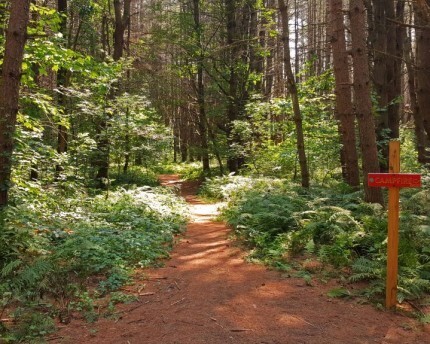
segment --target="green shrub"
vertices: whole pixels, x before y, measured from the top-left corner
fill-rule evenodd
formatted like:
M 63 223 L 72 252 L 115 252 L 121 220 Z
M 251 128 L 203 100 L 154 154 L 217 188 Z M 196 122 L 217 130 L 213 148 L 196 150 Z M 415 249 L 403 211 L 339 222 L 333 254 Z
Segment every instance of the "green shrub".
M 257 194 L 258 193 L 277 191 L 281 190 L 285 188 L 285 180 L 272 178 L 255 178 L 240 176 L 229 175 L 229 176 L 218 177 L 210 178 L 205 181 L 200 189 L 199 194 L 205 197 L 218 200 L 233 201 L 236 199 L 241 199 L 248 191 L 253 191 Z
M 229 201 L 222 211 L 222 217 L 233 227 L 236 237 L 248 246 L 251 251 L 250 257 L 275 267 L 288 266 L 287 257 L 306 251 L 308 255 L 313 253 L 321 262 L 331 264 L 337 267 L 350 267 L 352 271 L 351 281 L 368 280 L 370 285 L 365 291 L 366 296 L 373 299 L 380 297 L 384 293 L 386 254 L 387 224 L 386 211 L 379 205 L 365 203 L 361 201 L 361 194 L 341 184 L 333 184 L 329 187 L 316 187 L 306 191 L 279 179 L 241 177 L 229 176 L 207 180 L 203 187 L 201 193 L 206 196 Z M 418 297 L 429 291 L 430 277 L 430 223 L 427 198 L 428 189 L 406 193 L 402 197 L 402 209 L 400 221 L 399 270 L 399 300 Z
M 4 337 L 5 342 L 31 343 L 37 344 L 44 343 L 44 337 L 51 333 L 55 332 L 56 328 L 54 320 L 49 315 L 38 312 L 34 309 L 29 309 L 17 308 L 14 313 L 14 317 L 20 319 L 20 321 L 14 329 L 13 334 L 10 334 Z
M 52 306 L 60 311 L 67 310 L 70 302 L 82 299 L 79 295 L 85 295 L 89 277 L 100 279 L 98 293 L 103 294 L 116 290 L 129 281 L 129 271 L 135 267 L 144 267 L 154 264 L 161 258 L 167 257 L 174 242 L 175 235 L 181 232 L 187 219 L 188 212 L 185 203 L 174 195 L 172 191 L 160 187 L 154 188 L 146 186 L 127 190 L 121 189 L 92 197 L 84 194 L 78 198 L 72 195 L 49 193 L 46 202 L 42 196 L 38 202 L 29 203 L 25 202 L 18 206 L 10 207 L 2 213 L 3 229 L 0 233 L 0 244 L 2 251 L 0 270 L 0 292 L 3 308 L 14 308 L 18 306 L 25 310 L 35 303 L 45 304 L 46 300 L 51 300 Z M 95 318 L 91 309 L 85 309 L 89 319 Z M 49 197 L 55 197 L 55 202 Z
M 158 186 L 157 176 L 154 172 L 148 169 L 141 167 L 136 167 L 131 168 L 125 173 L 121 171 L 114 171 L 110 173 L 111 185 L 114 188 L 121 187 L 130 188 L 131 186 L 135 186 L 139 187 L 144 186 Z

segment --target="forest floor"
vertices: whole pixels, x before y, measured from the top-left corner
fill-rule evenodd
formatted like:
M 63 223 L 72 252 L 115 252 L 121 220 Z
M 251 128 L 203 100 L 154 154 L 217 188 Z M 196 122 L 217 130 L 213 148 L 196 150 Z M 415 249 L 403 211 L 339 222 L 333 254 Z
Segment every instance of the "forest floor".
M 430 327 L 421 325 L 413 319 L 398 313 L 378 310 L 373 305 L 362 305 L 353 300 L 334 299 L 327 297 L 327 292 L 336 286 L 336 281 L 325 283 L 314 281 L 311 286 L 301 278 L 290 277 L 281 272 L 270 270 L 261 265 L 248 263 L 244 259 L 247 254 L 228 238 L 230 229 L 223 223 L 213 221 L 217 211 L 217 204 L 205 204 L 195 195 L 198 185 L 194 182 L 181 182 L 177 175 L 164 175 L 159 178 L 163 184 L 177 187 L 190 205 L 192 217 L 185 233 L 162 268 L 145 269 L 136 274 L 133 284 L 126 287 L 126 292 L 139 296 L 138 302 L 119 305 L 111 319 L 103 318 L 94 323 L 88 323 L 83 320 L 73 319 L 71 323 L 63 326 L 54 336 L 48 339 L 50 343 L 70 344 L 74 343 L 155 344 L 194 344 L 203 343 L 212 344 L 245 343 L 262 344 L 307 343 L 311 344 L 338 343 L 430 343 Z

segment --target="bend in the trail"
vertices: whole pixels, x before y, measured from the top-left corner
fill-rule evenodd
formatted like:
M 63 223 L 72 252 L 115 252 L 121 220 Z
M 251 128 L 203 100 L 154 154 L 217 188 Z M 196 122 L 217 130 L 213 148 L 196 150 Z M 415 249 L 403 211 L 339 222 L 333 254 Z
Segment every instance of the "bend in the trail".
M 276 343 L 307 343 L 311 344 L 354 343 L 430 343 L 430 334 L 425 332 L 412 320 L 396 314 L 378 311 L 369 305 L 360 305 L 354 302 L 327 298 L 326 293 L 334 286 L 321 284 L 309 286 L 300 278 L 284 278 L 280 272 L 266 270 L 263 266 L 247 263 L 244 259 L 244 253 L 228 239 L 229 229 L 222 223 L 213 221 L 216 211 L 216 205 L 204 203 L 195 196 L 197 183 L 180 182 L 178 175 L 160 176 L 162 184 L 176 186 L 190 204 L 193 220 L 188 224 L 186 232 L 164 268 L 144 270 L 144 276 L 138 277 L 129 291 L 139 296 L 139 302 L 120 306 L 117 312 L 117 319 L 102 319 L 93 325 L 80 321 L 74 321 L 59 332 L 55 343 L 175 344 Z

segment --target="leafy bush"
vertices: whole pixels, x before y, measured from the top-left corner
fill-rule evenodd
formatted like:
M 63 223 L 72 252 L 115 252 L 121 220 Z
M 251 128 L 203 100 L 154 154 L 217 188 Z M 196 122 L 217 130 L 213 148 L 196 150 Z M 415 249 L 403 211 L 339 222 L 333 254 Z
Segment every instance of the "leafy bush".
M 285 189 L 285 181 L 281 179 L 269 178 L 254 178 L 230 175 L 228 176 L 209 178 L 203 184 L 199 192 L 203 196 L 212 199 L 234 202 L 235 199 L 241 199 L 244 194 L 252 190 L 257 194 L 259 192 L 270 192 L 276 190 Z
M 200 180 L 204 178 L 204 175 L 201 167 L 201 163 L 199 162 L 196 162 L 192 163 L 187 163 L 177 164 L 173 166 L 172 167 L 173 172 L 180 175 L 184 180 Z
M 187 218 L 186 204 L 170 191 L 163 188 L 146 186 L 127 190 L 123 189 L 91 197 L 83 193 L 76 192 L 68 197 L 64 194 L 41 190 L 41 194 L 36 202 L 27 202 L 4 210 L 1 218 L 3 229 L 0 233 L 0 247 L 2 251 L 0 270 L 0 298 L 3 310 L 19 306 L 24 310 L 28 308 L 45 309 L 48 303 L 55 309 L 68 312 L 73 305 L 81 304 L 83 295 L 89 295 L 86 290 L 88 282 L 96 278 L 99 282 L 98 293 L 102 294 L 118 289 L 129 280 L 130 270 L 134 267 L 145 267 L 155 263 L 161 258 L 167 257 L 174 240 L 174 236 L 181 231 Z M 88 316 L 93 317 L 91 310 L 87 308 Z
M 292 195 L 268 194 L 249 193 L 247 201 L 232 207 L 224 212 L 224 216 L 228 221 L 236 230 L 237 235 L 249 245 L 258 249 L 264 249 L 274 241 L 278 235 L 292 231 L 297 230 L 299 224 L 294 215 L 295 211 L 302 206 L 301 198 L 296 198 Z
M 158 186 L 157 176 L 152 170 L 146 169 L 142 167 L 134 166 L 127 171 L 127 173 L 116 171 L 111 172 L 110 178 L 112 187 L 125 187 L 129 188 L 133 186 L 137 187 L 144 186 Z
M 379 205 L 365 203 L 361 201 L 361 194 L 341 184 L 334 184 L 329 187 L 316 187 L 309 190 L 303 190 L 294 185 L 279 179 L 240 177 L 229 176 L 211 179 L 204 184 L 201 193 L 208 197 L 226 200 L 227 204 L 222 212 L 222 216 L 234 229 L 234 234 L 252 250 L 251 256 L 275 267 L 286 266 L 289 256 L 303 252 L 314 254 L 323 263 L 328 263 L 338 267 L 350 267 L 352 272 L 350 278 L 352 282 L 363 280 L 370 281 L 369 287 L 365 291 L 365 295 L 370 298 L 380 297 L 384 291 L 386 268 L 386 246 L 387 228 L 386 211 Z M 428 188 L 418 191 L 406 193 L 402 197 L 403 207 L 400 220 L 399 271 L 399 300 L 415 298 L 430 290 L 430 223 L 428 205 Z
M 32 309 L 25 309 L 19 308 L 15 310 L 14 317 L 21 320 L 15 329 L 14 333 L 10 333 L 4 336 L 0 337 L 6 343 L 32 343 L 30 344 L 44 343 L 43 338 L 49 334 L 55 332 L 56 328 L 53 319 L 46 314 L 42 314 Z

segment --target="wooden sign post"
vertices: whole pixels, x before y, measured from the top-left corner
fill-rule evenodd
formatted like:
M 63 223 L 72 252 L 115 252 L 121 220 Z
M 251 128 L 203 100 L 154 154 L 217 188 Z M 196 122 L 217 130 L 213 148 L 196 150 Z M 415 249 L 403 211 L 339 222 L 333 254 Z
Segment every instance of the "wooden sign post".
M 388 187 L 388 233 L 387 256 L 386 296 L 386 308 L 391 308 L 396 306 L 397 302 L 397 283 L 398 269 L 399 221 L 399 194 L 400 188 L 409 187 L 421 187 L 421 175 L 417 174 L 404 174 L 400 173 L 400 141 L 391 141 L 389 144 L 389 173 L 368 173 L 368 185 L 372 187 Z

